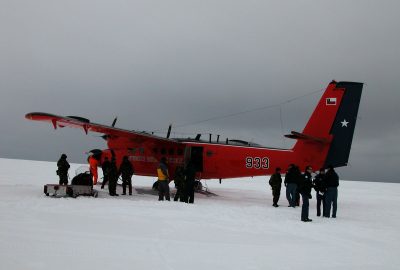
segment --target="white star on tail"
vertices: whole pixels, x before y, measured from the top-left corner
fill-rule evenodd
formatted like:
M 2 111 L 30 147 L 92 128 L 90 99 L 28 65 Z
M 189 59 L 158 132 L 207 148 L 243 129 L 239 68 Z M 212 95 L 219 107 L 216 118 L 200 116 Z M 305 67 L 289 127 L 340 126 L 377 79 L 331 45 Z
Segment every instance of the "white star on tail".
M 341 122 L 343 128 L 344 127 L 348 127 L 349 122 L 345 121 L 347 120 L 345 119 Z

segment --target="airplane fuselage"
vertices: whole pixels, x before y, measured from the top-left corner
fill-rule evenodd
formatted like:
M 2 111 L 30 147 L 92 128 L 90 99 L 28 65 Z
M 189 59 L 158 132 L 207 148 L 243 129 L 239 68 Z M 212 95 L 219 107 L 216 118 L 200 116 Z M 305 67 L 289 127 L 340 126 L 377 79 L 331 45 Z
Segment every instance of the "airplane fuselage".
M 197 142 L 190 141 L 186 142 L 150 144 L 137 144 L 118 139 L 108 141 L 109 149 L 113 149 L 114 154 L 117 160 L 117 165 L 121 161 L 123 156 L 127 156 L 133 165 L 137 175 L 152 176 L 156 177 L 157 167 L 162 157 L 166 157 L 171 178 L 173 179 L 174 173 L 178 166 L 184 166 L 190 158 L 194 163 L 198 172 L 196 176 L 200 179 L 220 179 L 267 175 L 274 173 L 275 167 L 280 167 L 285 170 L 291 163 L 295 163 L 303 170 L 307 165 L 311 165 L 317 170 L 322 166 L 324 161 L 321 157 L 325 148 L 322 144 L 320 154 L 313 157 L 307 157 L 304 155 L 299 155 L 291 149 L 278 149 L 262 147 L 246 146 L 234 145 L 217 143 Z M 104 150 L 102 157 L 108 156 L 110 158 L 113 154 L 111 150 Z

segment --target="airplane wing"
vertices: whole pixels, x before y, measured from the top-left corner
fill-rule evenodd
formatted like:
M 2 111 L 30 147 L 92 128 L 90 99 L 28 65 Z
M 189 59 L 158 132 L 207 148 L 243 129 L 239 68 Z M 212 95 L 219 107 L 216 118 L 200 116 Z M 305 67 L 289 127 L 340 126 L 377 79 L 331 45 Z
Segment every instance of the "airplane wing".
M 48 122 L 52 124 L 55 129 L 65 127 L 80 128 L 84 130 L 86 134 L 90 131 L 91 132 L 101 133 L 111 137 L 124 137 L 139 143 L 146 141 L 163 141 L 177 143 L 175 140 L 161 137 L 153 135 L 148 133 L 126 130 L 113 127 L 90 122 L 89 120 L 81 117 L 71 116 L 60 116 L 46 113 L 38 112 L 34 112 L 26 114 L 25 118 L 30 120 Z

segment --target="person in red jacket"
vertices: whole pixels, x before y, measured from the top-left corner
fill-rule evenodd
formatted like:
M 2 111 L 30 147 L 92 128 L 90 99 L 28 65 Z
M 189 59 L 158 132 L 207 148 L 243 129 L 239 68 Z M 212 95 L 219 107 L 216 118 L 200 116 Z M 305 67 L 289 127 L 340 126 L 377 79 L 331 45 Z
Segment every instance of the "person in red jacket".
M 95 185 L 97 184 L 98 176 L 97 168 L 98 166 L 98 162 L 93 155 L 89 157 L 89 163 L 90 171 L 93 176 L 93 185 Z

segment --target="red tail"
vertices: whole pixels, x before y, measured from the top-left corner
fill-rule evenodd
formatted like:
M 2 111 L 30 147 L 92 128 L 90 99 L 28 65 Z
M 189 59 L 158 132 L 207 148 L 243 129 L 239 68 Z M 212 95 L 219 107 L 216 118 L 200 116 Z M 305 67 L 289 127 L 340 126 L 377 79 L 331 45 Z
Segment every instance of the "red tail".
M 335 167 L 346 166 L 348 161 L 360 100 L 363 84 L 352 82 L 338 82 L 332 81 L 328 86 L 321 98 L 317 106 L 302 133 L 294 132 L 290 135 L 285 136 L 298 140 L 293 149 L 297 157 L 305 163 L 308 163 L 317 168 L 331 165 Z

